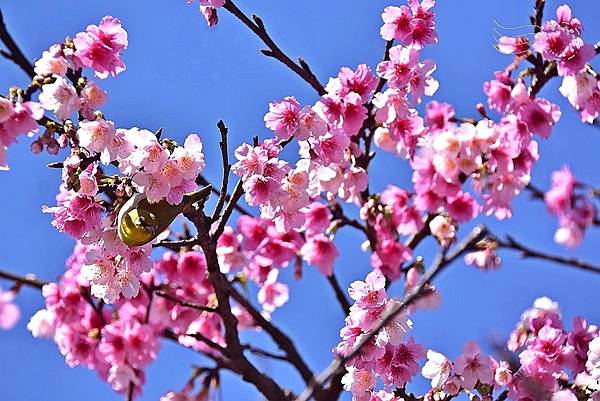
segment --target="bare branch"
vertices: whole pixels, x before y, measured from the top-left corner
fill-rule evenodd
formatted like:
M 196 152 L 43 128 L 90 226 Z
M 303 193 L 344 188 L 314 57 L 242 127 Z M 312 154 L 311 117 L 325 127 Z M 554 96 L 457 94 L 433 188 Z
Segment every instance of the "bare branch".
M 223 167 L 222 185 L 216 207 L 212 215 L 211 220 L 213 222 L 217 221 L 225 203 L 228 193 L 229 176 L 231 168 L 228 156 L 228 130 L 223 121 L 221 119 L 217 125 L 221 136 L 221 140 L 219 144 L 221 150 Z
M 327 279 L 335 293 L 337 299 L 343 311 L 345 316 L 348 315 L 350 308 L 350 304 L 347 298 L 345 293 L 342 289 L 335 275 L 333 273 L 329 276 L 327 276 Z
M 5 271 L 0 270 L 0 278 L 6 279 L 24 285 L 37 289 L 41 289 L 45 285 L 50 283 L 37 278 L 36 274 L 29 274 L 22 276 L 12 273 Z
M 14 40 L 8 31 L 3 16 L 1 9 L 0 12 L 0 39 L 9 51 L 2 51 L 1 55 L 17 64 L 28 76 L 32 78 L 36 75 L 35 73 L 33 64 L 27 59 Z
M 243 215 L 252 216 L 253 216 L 253 214 L 241 206 L 240 207 L 237 203 L 234 205 L 234 209 L 239 213 Z M 200 175 L 196 178 L 196 183 L 199 185 L 212 185 L 204 176 Z M 212 192 L 216 194 L 216 195 L 220 195 L 220 190 L 218 189 L 213 185 L 212 188 Z M 225 199 L 228 201 L 231 199 L 231 195 L 226 195 Z
M 209 307 L 200 304 L 179 299 L 179 298 L 162 290 L 155 290 L 154 292 L 156 295 L 169 300 L 178 304 L 182 306 L 187 307 L 201 311 L 206 312 L 215 312 L 218 310 L 215 308 Z
M 304 60 L 300 60 L 300 65 L 296 63 L 282 51 L 269 35 L 261 18 L 253 14 L 253 21 L 237 7 L 231 0 L 227 0 L 223 7 L 237 18 L 261 39 L 268 48 L 268 50 L 261 50 L 262 53 L 269 57 L 275 58 L 289 68 L 309 84 L 317 91 L 320 96 L 326 93 L 325 89 L 311 70 L 308 65 Z
M 561 256 L 548 254 L 531 248 L 520 243 L 510 236 L 507 236 L 505 241 L 497 239 L 495 240 L 501 248 L 509 249 L 519 251 L 522 258 L 531 258 L 545 260 L 564 265 L 566 265 L 586 271 L 600 274 L 600 267 L 578 259 L 576 258 L 565 257 Z

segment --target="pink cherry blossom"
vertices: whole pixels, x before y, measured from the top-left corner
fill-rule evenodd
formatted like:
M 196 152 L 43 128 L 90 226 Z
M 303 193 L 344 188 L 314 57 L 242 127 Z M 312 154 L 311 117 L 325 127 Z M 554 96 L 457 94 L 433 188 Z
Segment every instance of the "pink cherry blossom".
M 99 78 L 107 78 L 109 75 L 114 76 L 125 70 L 125 66 L 121 58 L 121 51 L 128 47 L 127 32 L 123 29 L 120 20 L 110 16 L 105 16 L 100 22 L 98 26 L 94 25 L 89 25 L 84 32 L 79 32 L 73 40 L 76 48 L 75 55 L 75 59 L 81 66 L 93 69 Z
M 78 111 L 80 108 L 80 99 L 74 87 L 62 77 L 57 76 L 53 84 L 43 85 L 42 92 L 39 96 L 40 105 L 45 109 L 53 111 L 56 116 L 63 120 L 69 119 L 73 113 Z
M 300 251 L 304 259 L 310 264 L 318 268 L 321 273 L 327 276 L 331 275 L 333 272 L 333 266 L 336 259 L 339 255 L 339 252 L 333 241 L 323 234 L 318 234 L 307 239 L 307 242 L 302 247 Z
M 13 303 L 16 295 L 14 291 L 3 291 L 0 287 L 0 329 L 8 330 L 15 326 L 20 316 L 20 311 L 18 307 Z
M 289 298 L 289 293 L 287 285 L 277 282 L 279 271 L 276 269 L 272 269 L 267 276 L 265 281 L 258 292 L 258 302 L 262 305 L 264 310 L 268 312 L 272 312 L 286 303 Z
M 269 112 L 265 115 L 264 120 L 268 128 L 274 131 L 278 139 L 286 140 L 293 136 L 299 127 L 300 121 L 300 105 L 294 97 L 285 97 L 282 101 L 269 103 Z

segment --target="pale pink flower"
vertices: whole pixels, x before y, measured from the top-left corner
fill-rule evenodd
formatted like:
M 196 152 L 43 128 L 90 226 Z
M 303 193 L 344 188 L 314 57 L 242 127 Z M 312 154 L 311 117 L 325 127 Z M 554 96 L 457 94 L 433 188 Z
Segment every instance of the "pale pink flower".
M 81 91 L 81 105 L 82 113 L 85 118 L 90 120 L 94 118 L 94 112 L 103 106 L 106 102 L 107 98 L 107 94 L 105 91 L 92 81 L 88 81 L 85 86 Z
M 18 320 L 20 316 L 20 310 L 13 302 L 16 295 L 14 291 L 3 291 L 0 287 L 0 329 L 8 330 L 14 327 Z
M 152 174 L 141 172 L 134 176 L 132 182 L 138 191 L 144 194 L 150 203 L 155 203 L 165 198 L 170 193 L 171 189 L 167 181 L 158 174 Z
M 27 329 L 31 332 L 33 337 L 39 338 L 43 337 L 50 338 L 54 335 L 56 320 L 55 314 L 47 309 L 41 309 L 34 314 L 30 319 L 27 325 Z
M 115 136 L 116 132 L 113 122 L 99 118 L 97 120 L 91 121 L 81 121 L 77 133 L 80 145 L 91 152 L 102 152 L 110 146 Z
M 388 81 L 388 85 L 392 88 L 402 88 L 409 84 L 412 77 L 414 69 L 417 67 L 419 59 L 419 52 L 417 49 L 410 47 L 395 46 L 390 49 L 388 61 L 382 61 L 377 67 L 377 74 Z
M 288 286 L 282 283 L 277 282 L 279 271 L 276 269 L 272 269 L 267 276 L 265 281 L 259 290 L 258 295 L 258 302 L 262 305 L 264 310 L 268 312 L 272 312 L 276 309 L 284 305 L 289 299 L 289 293 Z
M 386 280 L 382 273 L 374 270 L 368 274 L 364 282 L 358 281 L 351 283 L 348 292 L 351 298 L 356 301 L 356 305 L 361 309 L 379 308 L 384 305 L 387 298 L 387 294 L 385 288 Z
M 338 94 L 343 97 L 351 92 L 357 93 L 360 97 L 363 103 L 367 102 L 377 86 L 377 79 L 372 73 L 370 67 L 365 64 L 360 64 L 354 72 L 350 68 L 342 67 L 338 76 L 341 87 Z
M 510 367 L 506 361 L 501 361 L 495 371 L 494 378 L 495 383 L 499 386 L 508 386 L 511 382 L 513 376 Z
M 44 51 L 41 58 L 35 61 L 35 65 L 34 70 L 37 75 L 52 75 L 65 76 L 68 69 L 68 64 L 63 54 L 62 45 L 56 44 L 51 46 L 48 50 Z
M 171 156 L 172 159 L 176 161 L 178 168 L 184 179 L 193 179 L 195 180 L 199 173 L 204 169 L 205 165 L 202 142 L 197 134 L 190 134 L 186 139 L 183 147 L 179 147 L 175 148 Z
M 7 108 L 10 112 L 10 114 L 0 125 L 0 145 L 8 146 L 15 142 L 17 137 L 22 134 L 26 134 L 31 135 L 38 131 L 38 122 L 36 121 L 43 117 L 44 111 L 41 106 L 37 103 L 31 101 L 22 103 L 18 102 L 12 106 L 12 110 L 5 103 L 3 108 Z
M 60 76 L 56 76 L 54 83 L 43 85 L 39 98 L 40 104 L 44 109 L 53 111 L 57 117 L 63 120 L 69 119 L 73 113 L 79 111 L 80 107 L 80 99 L 74 88 L 70 83 Z
M 114 391 L 121 392 L 127 392 L 130 386 L 130 383 L 133 383 L 136 388 L 142 384 L 142 382 L 133 369 L 127 365 L 114 365 L 110 367 L 108 374 L 107 381 L 112 387 Z
M 353 366 L 346 367 L 347 373 L 342 377 L 341 381 L 346 391 L 351 391 L 355 399 L 359 399 L 364 398 L 365 394 L 376 386 L 377 380 L 374 374 L 367 370 L 361 370 L 357 369 Z
M 456 234 L 456 227 L 450 217 L 442 215 L 438 215 L 433 218 L 429 224 L 429 228 L 432 234 L 439 242 L 443 247 L 447 247 L 454 241 Z
M 461 380 L 462 386 L 468 389 L 473 389 L 477 382 L 485 384 L 492 384 L 494 379 L 495 362 L 491 357 L 481 354 L 479 346 L 476 342 L 470 341 L 465 346 L 464 353 L 457 358 L 455 362 L 455 372 L 460 376 Z
M 428 349 L 427 354 L 428 360 L 423 367 L 421 372 L 424 377 L 430 379 L 432 388 L 437 389 L 441 389 L 450 376 L 452 369 L 452 362 L 442 354 Z

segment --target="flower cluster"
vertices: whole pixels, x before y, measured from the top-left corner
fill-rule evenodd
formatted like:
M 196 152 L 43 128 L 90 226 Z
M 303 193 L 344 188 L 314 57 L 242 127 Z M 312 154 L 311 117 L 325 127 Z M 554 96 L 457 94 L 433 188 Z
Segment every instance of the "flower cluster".
M 594 203 L 583 193 L 575 192 L 579 185 L 568 167 L 563 166 L 561 170 L 556 171 L 552 173 L 552 188 L 543 195 L 547 206 L 550 212 L 558 217 L 559 221 L 559 227 L 556 232 L 554 238 L 556 242 L 569 247 L 575 247 L 579 245 L 583 239 L 586 228 L 593 224 L 596 218 L 597 212 Z
M 46 306 L 31 318 L 28 327 L 34 337 L 46 337 L 55 340 L 69 367 L 83 366 L 94 370 L 118 392 L 127 393 L 131 382 L 134 386 L 135 393 L 139 395 L 144 379 L 144 370 L 158 355 L 161 337 L 167 332 L 170 338 L 175 338 L 180 344 L 205 353 L 218 352 L 199 339 L 199 335 L 225 347 L 220 315 L 208 310 L 216 305 L 214 291 L 207 277 L 206 261 L 202 252 L 188 251 L 180 254 L 166 253 L 154 264 L 154 268 L 139 277 L 144 290 L 128 300 L 121 299 L 110 305 L 92 301 L 94 287 L 90 280 L 90 266 L 86 264 L 92 253 L 99 249 L 95 246 L 78 244 L 67 262 L 67 269 L 58 282 L 45 285 L 43 290 Z M 14 323 L 15 310 L 9 292 L 0 294 L 0 323 Z M 240 321 L 240 328 L 252 327 L 253 323 L 247 312 L 236 305 L 233 311 Z M 199 305 L 205 308 L 204 312 L 188 305 Z M 154 291 L 165 296 L 156 296 Z
M 590 325 L 581 317 L 575 317 L 571 331 L 564 330 L 558 305 L 548 298 L 539 298 L 534 302 L 534 306 L 523 313 L 521 320 L 511 335 L 508 346 L 511 351 L 520 351 L 518 358 L 520 366 L 517 370 L 506 361 L 498 361 L 482 352 L 478 344 L 472 341 L 465 345 L 464 352 L 453 361 L 441 353 L 431 350 L 426 351 L 427 359 L 421 370 L 422 375 L 431 381 L 431 390 L 424 395 L 424 400 L 436 400 L 455 397 L 464 392 L 470 395 L 470 399 L 492 400 L 494 391 L 505 391 L 509 399 L 518 401 L 541 400 L 558 400 L 573 401 L 577 400 L 576 394 L 590 400 L 597 400 L 600 395 L 600 350 L 599 331 L 596 326 Z M 353 400 L 401 400 L 397 389 L 402 389 L 402 394 L 406 393 L 405 385 L 419 372 L 418 360 L 425 356 L 425 349 L 411 338 L 403 342 L 403 334 L 408 328 L 406 317 L 402 316 L 387 326 L 362 348 L 362 352 L 347 363 L 347 372 L 342 381 L 345 389 L 352 392 Z M 376 273 L 370 273 L 364 282 L 354 282 L 349 291 L 355 302 L 340 334 L 343 339 L 335 351 L 343 355 L 350 351 L 357 342 L 372 329 L 378 317 L 393 301 L 388 299 L 384 289 L 385 279 Z M 376 391 L 378 377 L 383 381 L 383 389 Z
M 410 329 L 412 324 L 405 314 L 401 313 L 390 323 L 386 326 L 362 348 L 362 352 L 347 363 L 347 372 L 342 381 L 345 389 L 352 392 L 354 400 L 371 400 L 377 384 L 377 378 L 381 379 L 384 385 L 383 393 L 394 387 L 402 388 L 418 373 L 419 369 L 418 361 L 425 356 L 425 348 L 414 341 L 412 337 L 405 339 L 405 335 Z M 345 322 L 345 327 L 339 332 L 342 339 L 334 351 L 341 355 L 345 355 L 352 351 L 354 346 L 377 325 L 384 313 L 394 306 L 395 301 L 388 298 L 385 288 L 386 278 L 379 272 L 370 272 L 364 282 L 358 281 L 351 284 L 349 291 L 351 298 L 355 301 Z
M 43 111 L 37 102 L 15 102 L 6 98 L 0 97 L 0 170 L 9 170 L 6 157 L 7 147 L 16 142 L 19 135 L 28 134 L 32 135 L 38 131 L 38 124 L 37 120 L 41 119 L 43 115 Z
M 535 35 L 533 48 L 541 54 L 545 61 L 556 62 L 558 74 L 564 78 L 560 91 L 580 113 L 582 121 L 592 123 L 600 114 L 600 82 L 588 63 L 595 55 L 596 51 L 593 45 L 582 40 L 583 26 L 579 19 L 573 17 L 569 5 L 563 5 L 556 10 L 556 19 L 545 22 L 540 32 Z

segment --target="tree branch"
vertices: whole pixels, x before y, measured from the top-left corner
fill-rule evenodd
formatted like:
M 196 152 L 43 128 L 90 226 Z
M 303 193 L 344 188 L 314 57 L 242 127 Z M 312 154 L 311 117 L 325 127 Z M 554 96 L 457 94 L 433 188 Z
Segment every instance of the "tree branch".
M 201 311 L 206 312 L 217 312 L 217 309 L 196 303 L 182 300 L 173 295 L 161 290 L 154 290 L 154 294 L 161 297 L 176 303 L 182 306 L 187 307 Z
M 14 40 L 8 31 L 3 16 L 1 9 L 0 11 L 0 40 L 5 45 L 9 52 L 3 51 L 2 50 L 1 55 L 17 64 L 31 79 L 36 75 L 35 73 L 33 64 L 27 59 Z
M 344 317 L 348 315 L 350 308 L 350 304 L 348 300 L 335 275 L 333 273 L 329 276 L 327 276 L 327 279 L 335 293 L 337 299 L 344 313 Z
M 41 288 L 45 285 L 50 283 L 37 278 L 36 274 L 29 274 L 22 276 L 12 273 L 5 271 L 0 270 L 0 278 L 6 279 L 18 283 L 34 288 L 39 289 L 43 289 Z
M 299 59 L 299 64 L 296 63 L 285 54 L 272 39 L 269 35 L 261 18 L 255 15 L 252 16 L 254 22 L 236 6 L 231 0 L 227 0 L 223 7 L 237 18 L 261 39 L 268 48 L 260 51 L 265 55 L 276 59 L 285 65 L 313 87 L 317 91 L 320 96 L 326 93 L 325 89 L 311 70 L 308 65 L 303 59 Z
M 220 192 L 216 207 L 212 215 L 211 220 L 213 222 L 217 221 L 219 217 L 226 200 L 228 193 L 229 176 L 231 167 L 228 156 L 228 130 L 223 121 L 221 119 L 217 125 L 221 136 L 221 140 L 219 144 L 221 150 L 223 167 L 222 183 Z
M 520 252 L 522 258 L 531 258 L 545 260 L 564 265 L 566 265 L 586 271 L 600 274 L 600 267 L 578 259 L 548 254 L 531 248 L 520 243 L 510 236 L 507 235 L 505 240 L 494 239 L 501 248 L 515 250 Z

